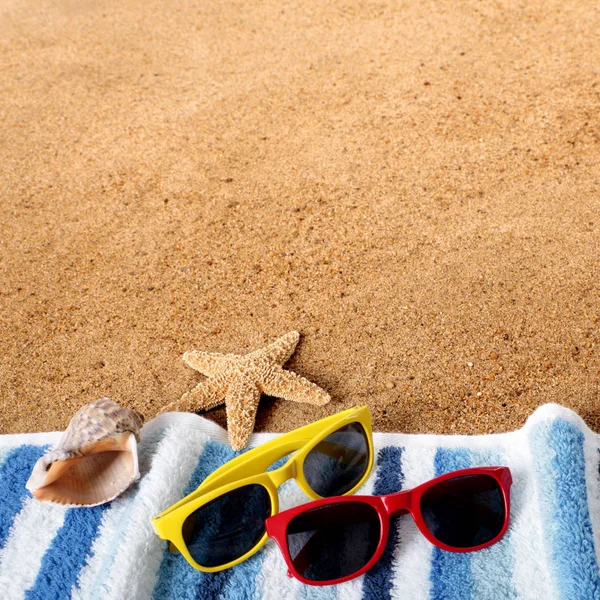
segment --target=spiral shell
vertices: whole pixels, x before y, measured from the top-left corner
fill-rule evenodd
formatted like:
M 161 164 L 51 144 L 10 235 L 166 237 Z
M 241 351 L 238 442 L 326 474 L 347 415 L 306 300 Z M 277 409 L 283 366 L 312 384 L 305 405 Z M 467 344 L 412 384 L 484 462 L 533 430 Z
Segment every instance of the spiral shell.
M 48 501 L 73 506 L 93 506 L 113 500 L 139 478 L 137 443 L 143 418 L 139 413 L 127 408 L 123 408 L 108 398 L 102 398 L 83 407 L 75 414 L 56 448 L 38 460 L 26 485 L 27 489 L 40 501 Z

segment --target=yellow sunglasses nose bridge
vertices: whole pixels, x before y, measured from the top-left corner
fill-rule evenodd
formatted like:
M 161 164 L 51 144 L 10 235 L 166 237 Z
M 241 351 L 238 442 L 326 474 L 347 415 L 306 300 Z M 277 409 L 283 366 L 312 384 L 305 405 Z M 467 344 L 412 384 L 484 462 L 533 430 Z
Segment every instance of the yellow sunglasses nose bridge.
M 297 461 L 293 460 L 281 467 L 269 473 L 271 481 L 277 489 L 279 487 L 288 480 L 296 477 L 298 471 L 297 468 Z

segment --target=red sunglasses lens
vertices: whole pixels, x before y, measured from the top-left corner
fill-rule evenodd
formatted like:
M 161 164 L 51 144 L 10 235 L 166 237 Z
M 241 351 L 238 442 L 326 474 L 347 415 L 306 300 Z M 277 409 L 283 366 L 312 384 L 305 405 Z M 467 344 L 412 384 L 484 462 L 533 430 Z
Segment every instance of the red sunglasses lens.
M 365 566 L 375 553 L 381 536 L 381 528 L 378 513 L 372 506 L 359 502 L 339 502 L 309 510 L 293 518 L 288 525 L 287 534 L 287 545 L 295 570 L 306 579 L 313 581 L 334 581 L 355 573 Z
M 442 543 L 450 547 L 464 549 L 478 546 L 494 539 L 501 533 L 506 519 L 505 505 L 502 490 L 497 480 L 489 475 L 478 474 L 458 477 L 441 482 L 428 489 L 421 498 L 420 506 L 423 519 L 431 534 Z

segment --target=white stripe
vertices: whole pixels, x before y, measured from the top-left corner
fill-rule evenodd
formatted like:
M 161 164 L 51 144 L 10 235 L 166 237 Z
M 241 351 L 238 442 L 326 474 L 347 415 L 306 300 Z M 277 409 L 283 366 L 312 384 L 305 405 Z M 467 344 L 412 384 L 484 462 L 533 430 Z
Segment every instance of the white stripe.
M 390 596 L 395 599 L 408 600 L 427 599 L 429 595 L 431 586 L 430 577 L 432 546 L 419 531 L 410 515 L 403 515 L 398 519 L 399 529 L 398 544 L 394 551 L 393 570 L 393 584 Z M 404 489 L 411 489 L 435 476 L 434 462 L 436 450 L 431 444 L 407 446 L 402 457 L 402 469 L 404 476 Z
M 8 446 L 4 447 L 0 446 L 0 467 L 2 464 L 6 456 L 13 448 Z
M 207 436 L 213 441 L 228 445 L 229 443 L 228 434 L 226 430 L 212 421 L 203 417 L 192 413 L 176 412 L 169 412 L 156 417 L 144 425 L 140 433 L 142 441 L 146 436 L 151 435 L 156 431 L 168 426 L 184 426 L 191 430 L 196 434 L 201 434 Z M 253 433 L 249 439 L 248 448 L 255 447 L 283 434 L 269 433 Z
M 518 600 L 558 600 L 559 596 L 551 566 L 551 560 L 547 553 L 541 517 L 539 510 L 539 495 L 535 483 L 536 479 L 533 473 L 533 462 L 527 429 L 504 437 L 504 448 L 513 479 L 511 490 L 511 539 L 514 551 L 514 563 L 513 580 Z M 551 460 L 547 455 L 543 460 Z
M 23 507 L 15 519 L 8 537 L 4 546 L 0 552 L 0 589 L 2 593 L 2 598 L 17 600 L 24 597 L 24 593 L 34 584 L 44 555 L 58 531 L 63 524 L 67 507 L 46 503 L 41 503 L 33 498 L 29 498 L 24 503 Z
M 61 432 L 41 432 L 43 433 L 10 434 L 0 435 L 0 449 L 7 448 L 9 450 L 22 445 L 40 445 L 38 446 L 48 445 L 53 446 L 57 444 L 62 434 Z
M 142 478 L 134 495 L 118 498 L 104 516 L 98 536 L 92 546 L 91 555 L 79 578 L 78 586 L 71 595 L 74 600 L 120 599 L 151 598 L 166 544 L 154 532 L 149 521 L 167 507 L 180 499 L 207 441 L 205 434 L 181 424 L 166 427 L 155 454 L 156 441 L 152 441 L 150 435 L 146 435 L 140 445 L 140 467 Z M 99 577 L 107 576 L 105 580 L 98 581 Z

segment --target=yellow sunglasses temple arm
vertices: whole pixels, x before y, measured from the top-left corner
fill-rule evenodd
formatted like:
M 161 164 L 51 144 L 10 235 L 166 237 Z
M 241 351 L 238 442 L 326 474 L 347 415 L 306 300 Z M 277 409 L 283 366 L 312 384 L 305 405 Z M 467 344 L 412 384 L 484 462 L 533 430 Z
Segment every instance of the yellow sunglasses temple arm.
M 261 473 L 278 460 L 298 450 L 315 437 L 325 428 L 362 410 L 369 410 L 365 407 L 358 406 L 325 418 L 292 431 L 267 442 L 240 455 L 219 468 L 206 478 L 197 489 L 155 517 L 156 521 L 191 501 L 217 488 L 247 477 L 257 473 Z
M 215 471 L 205 479 L 196 491 L 202 490 L 203 493 L 213 488 L 215 483 L 222 485 L 239 478 L 238 470 L 247 463 L 252 461 L 252 473 L 243 473 L 244 477 L 254 473 L 259 473 L 263 472 L 276 461 L 299 449 L 305 444 L 310 441 L 323 429 L 357 411 L 360 407 L 355 407 L 307 425 L 275 438 L 233 459 Z

